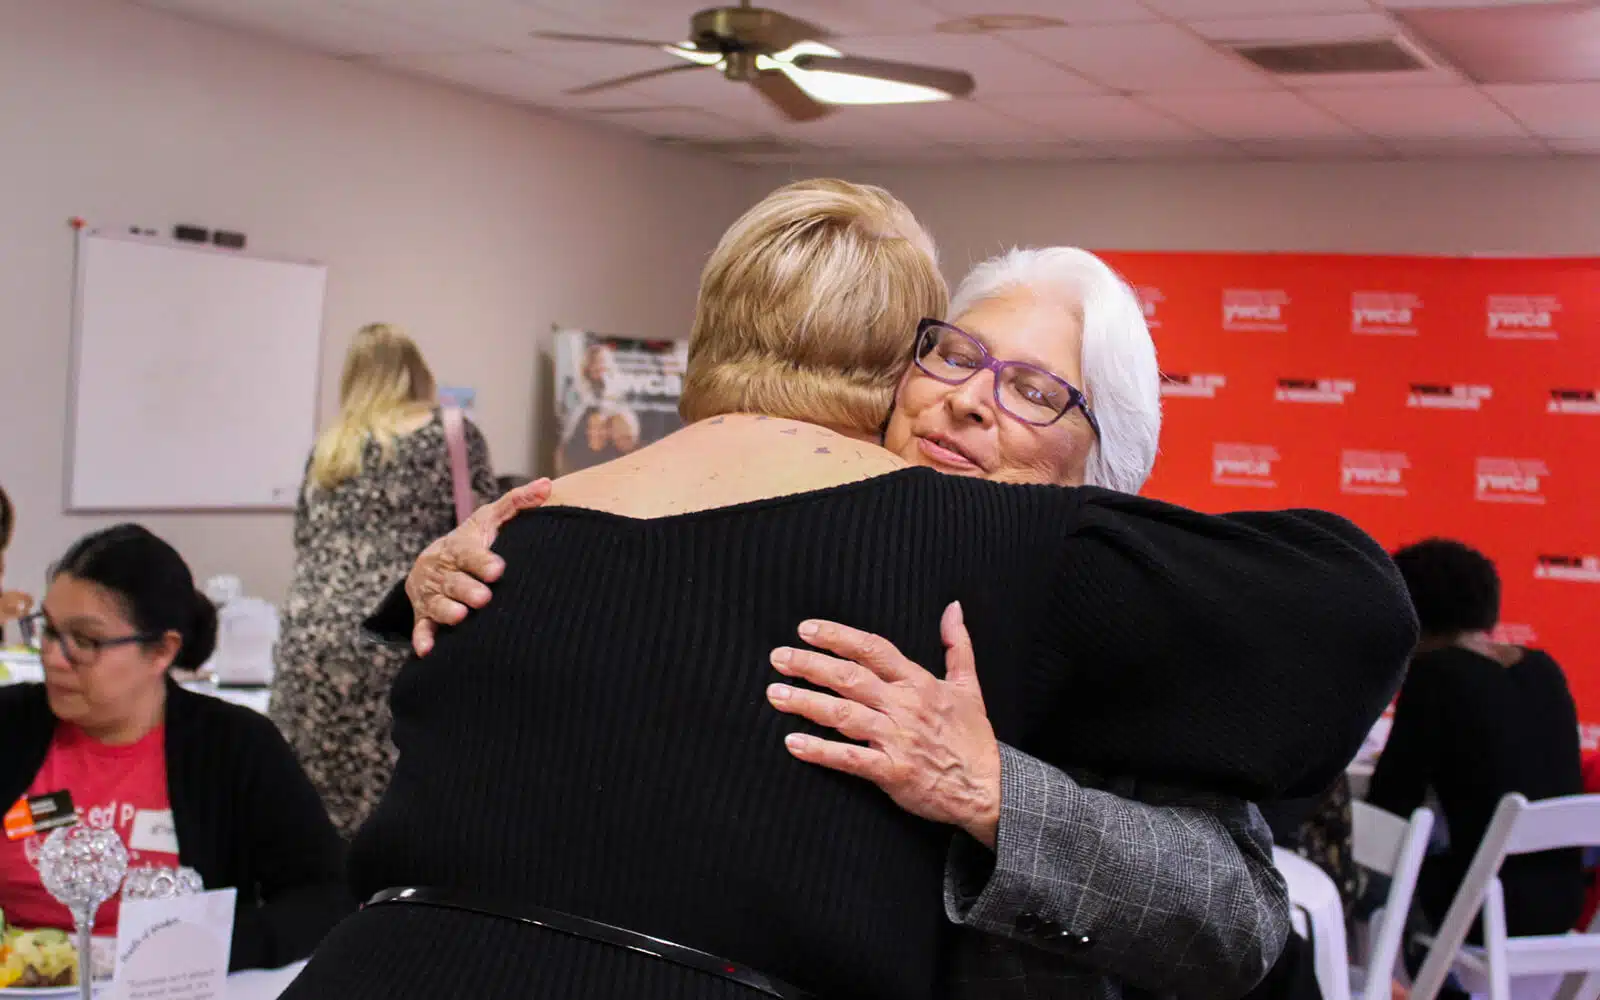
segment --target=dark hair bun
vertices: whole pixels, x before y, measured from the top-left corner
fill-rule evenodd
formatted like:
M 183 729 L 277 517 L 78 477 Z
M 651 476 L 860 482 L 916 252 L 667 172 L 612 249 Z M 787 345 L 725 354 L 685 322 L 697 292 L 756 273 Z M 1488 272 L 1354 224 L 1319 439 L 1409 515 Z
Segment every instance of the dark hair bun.
M 215 605 L 204 593 L 194 590 L 194 610 L 189 627 L 183 630 L 183 643 L 173 662 L 174 666 L 186 669 L 197 669 L 210 659 L 215 649 L 218 629 L 218 613 Z

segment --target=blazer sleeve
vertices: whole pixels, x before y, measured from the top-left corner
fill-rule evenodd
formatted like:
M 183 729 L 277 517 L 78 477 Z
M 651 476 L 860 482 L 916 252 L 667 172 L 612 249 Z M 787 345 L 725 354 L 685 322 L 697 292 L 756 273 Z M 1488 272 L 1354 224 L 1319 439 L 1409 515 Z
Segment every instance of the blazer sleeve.
M 1417 636 L 1417 622 L 1402 580 L 1383 548 L 1352 523 L 1327 511 L 1299 510 L 1208 515 L 1135 496 L 1082 487 L 1075 525 L 1065 540 L 1039 669 L 1066 672 L 1049 731 L 1039 746 L 1019 744 L 1051 761 L 1255 802 L 1320 793 L 1341 773 L 1398 687 Z
M 384 645 L 399 648 L 409 648 L 414 622 L 414 613 L 405 589 L 405 580 L 401 579 L 394 584 L 379 604 L 363 622 L 361 631 L 365 639 Z
M 1122 781 L 1115 793 L 1086 787 L 1063 771 L 1002 744 L 1002 800 L 996 848 L 993 853 L 964 834 L 956 834 L 948 860 L 945 892 L 947 915 L 956 924 L 1060 955 L 1078 968 L 1097 971 L 1125 985 L 1159 994 L 1197 998 L 1241 996 L 1260 982 L 1282 950 L 1289 928 L 1286 886 L 1273 865 L 1271 837 L 1255 807 L 1242 801 L 1190 795 Z
M 239 783 L 236 807 L 241 813 L 235 829 L 247 842 L 245 853 L 262 905 L 236 910 L 230 971 L 251 968 L 278 968 L 307 957 L 334 925 L 357 908 L 345 881 L 344 844 L 327 815 L 319 797 L 276 728 L 262 716 L 251 720 L 247 780 Z

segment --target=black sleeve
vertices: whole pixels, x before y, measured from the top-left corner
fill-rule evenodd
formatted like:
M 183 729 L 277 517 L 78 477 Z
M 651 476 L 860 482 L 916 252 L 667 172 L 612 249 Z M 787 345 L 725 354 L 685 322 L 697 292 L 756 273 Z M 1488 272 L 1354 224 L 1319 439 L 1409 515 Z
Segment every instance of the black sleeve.
M 1075 492 L 1081 509 L 1061 557 L 1057 598 L 1060 620 L 1042 654 L 1072 669 L 1052 739 L 1065 758 L 1090 768 L 1260 801 L 1319 794 L 1342 772 L 1395 692 L 1417 637 L 1417 622 L 1402 580 L 1382 547 L 1349 521 L 1325 511 L 1300 510 L 1209 515 L 1130 495 L 1086 487 Z
M 247 841 L 246 854 L 262 905 L 237 909 L 229 971 L 251 968 L 277 968 L 308 957 L 332 927 L 356 908 L 344 874 L 344 843 L 330 821 L 320 799 L 276 728 L 263 717 L 249 721 L 251 733 L 246 777 L 236 801 L 243 814 L 235 828 Z
M 405 590 L 405 580 L 401 579 L 393 586 L 380 603 L 362 623 L 362 632 L 367 639 L 388 645 L 409 646 L 415 619 L 412 607 Z
M 1433 778 L 1440 733 L 1439 710 L 1441 706 L 1434 671 L 1425 661 L 1414 665 L 1401 689 L 1390 733 L 1374 770 L 1367 799 L 1371 804 L 1401 817 L 1406 817 L 1424 802 Z

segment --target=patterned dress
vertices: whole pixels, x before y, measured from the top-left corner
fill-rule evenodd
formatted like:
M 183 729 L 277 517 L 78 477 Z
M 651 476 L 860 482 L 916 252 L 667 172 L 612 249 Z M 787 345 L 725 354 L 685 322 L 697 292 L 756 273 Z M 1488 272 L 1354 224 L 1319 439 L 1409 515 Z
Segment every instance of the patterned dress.
M 368 443 L 361 474 L 330 491 L 302 489 L 294 523 L 295 566 L 278 644 L 270 715 L 290 743 L 341 833 L 349 838 L 359 829 L 387 786 L 395 756 L 390 734 L 389 689 L 406 655 L 363 639 L 359 625 L 397 581 L 403 579 L 421 550 L 456 524 L 452 484 L 442 422 L 437 411 L 429 424 L 396 440 L 391 460 L 384 462 L 377 444 Z M 486 443 L 480 431 L 468 420 L 465 431 L 472 486 L 479 504 L 497 495 Z

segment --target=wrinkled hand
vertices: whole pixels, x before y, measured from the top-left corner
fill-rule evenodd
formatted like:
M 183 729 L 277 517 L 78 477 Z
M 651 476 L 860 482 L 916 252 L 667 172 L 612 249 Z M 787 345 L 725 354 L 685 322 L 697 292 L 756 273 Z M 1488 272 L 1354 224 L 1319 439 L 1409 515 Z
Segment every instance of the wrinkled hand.
M 551 496 L 552 481 L 545 477 L 516 488 L 477 510 L 449 534 L 431 543 L 419 556 L 407 578 L 405 588 L 415 616 L 412 644 L 418 656 L 425 656 L 432 649 L 439 626 L 459 624 L 471 610 L 484 607 L 492 596 L 487 584 L 496 581 L 504 570 L 504 562 L 490 550 L 501 527 L 521 512 L 539 507 Z
M 796 758 L 873 781 L 904 809 L 923 818 L 958 827 L 993 849 L 998 829 L 1001 794 L 1000 747 L 987 715 L 976 673 L 974 655 L 959 603 L 948 606 L 941 620 L 941 634 L 946 650 L 946 679 L 938 679 L 879 636 L 827 621 L 809 621 L 800 625 L 800 636 L 809 644 L 836 654 L 838 658 L 802 649 L 780 648 L 772 652 L 772 664 L 780 673 L 830 689 L 842 697 L 780 684 L 769 686 L 768 695 L 773 707 L 832 729 L 867 746 L 823 740 L 796 732 L 785 743 Z
M 34 604 L 34 598 L 29 594 L 18 591 L 8 591 L 0 595 L 0 622 L 21 618 L 30 612 Z

